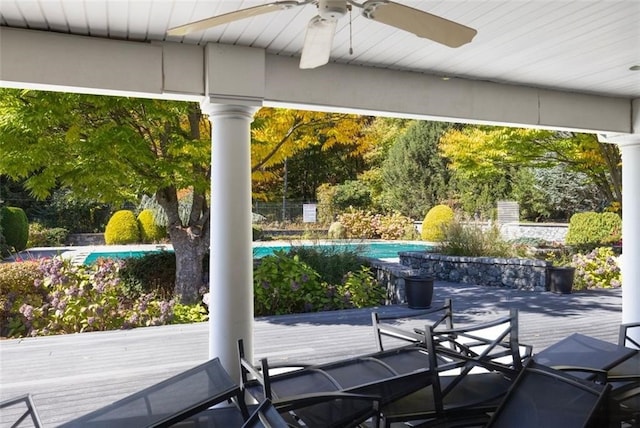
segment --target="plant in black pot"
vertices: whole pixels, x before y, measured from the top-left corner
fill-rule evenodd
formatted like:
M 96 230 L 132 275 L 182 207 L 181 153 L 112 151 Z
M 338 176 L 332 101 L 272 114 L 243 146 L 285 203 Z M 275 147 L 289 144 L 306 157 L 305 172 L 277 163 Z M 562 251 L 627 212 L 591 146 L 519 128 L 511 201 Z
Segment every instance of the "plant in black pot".
M 573 288 L 575 273 L 575 268 L 571 263 L 573 257 L 573 253 L 569 248 L 565 247 L 560 251 L 550 252 L 546 260 L 549 262 L 546 273 L 546 290 L 554 293 L 565 294 L 570 294 Z

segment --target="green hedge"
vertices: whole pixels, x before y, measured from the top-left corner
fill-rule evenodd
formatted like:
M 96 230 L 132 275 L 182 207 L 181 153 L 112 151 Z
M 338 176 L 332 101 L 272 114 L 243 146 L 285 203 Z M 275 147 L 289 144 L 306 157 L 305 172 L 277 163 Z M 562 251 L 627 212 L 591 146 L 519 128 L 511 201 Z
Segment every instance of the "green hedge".
M 5 244 L 17 252 L 25 249 L 28 241 L 29 233 L 29 225 L 27 217 L 25 213 L 21 208 L 15 207 L 2 207 L 2 215 L 0 215 L 4 237 Z
M 121 210 L 116 212 L 115 212 L 108 222 L 104 235 L 106 245 L 118 244 L 127 244 L 140 242 L 140 234 L 137 220 L 135 214 L 129 210 Z
M 609 212 L 600 213 L 592 212 L 576 213 L 571 217 L 565 243 L 583 250 L 590 250 L 603 245 L 611 245 L 617 243 L 621 240 L 622 220 L 618 214 Z
M 449 206 L 443 205 L 436 205 L 429 210 L 426 215 L 422 224 L 421 235 L 422 240 L 433 242 L 440 242 L 444 240 L 445 236 L 444 228 L 450 224 L 454 219 L 454 212 Z
M 141 238 L 143 243 L 154 243 L 159 242 L 167 236 L 166 229 L 155 222 L 153 211 L 149 209 L 145 209 L 140 212 L 137 218 L 137 220 Z

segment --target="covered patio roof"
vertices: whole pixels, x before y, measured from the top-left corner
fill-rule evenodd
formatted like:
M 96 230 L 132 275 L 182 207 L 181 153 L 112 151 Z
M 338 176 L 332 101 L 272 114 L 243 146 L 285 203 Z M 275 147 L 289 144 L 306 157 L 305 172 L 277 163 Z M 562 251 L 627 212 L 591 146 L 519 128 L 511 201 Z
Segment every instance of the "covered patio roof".
M 181 36 L 167 36 L 168 29 L 207 17 L 267 3 L 263 1 L 169 0 L 1 0 L 0 5 L 0 83 L 5 86 L 24 86 L 92 92 L 133 94 L 199 100 L 206 95 L 235 99 L 250 98 L 262 105 L 285 105 L 298 108 L 328 109 L 392 115 L 539 126 L 623 134 L 637 132 L 640 89 L 640 3 L 622 0 L 606 1 L 477 1 L 473 0 L 429 1 L 404 0 L 399 2 L 478 30 L 470 43 L 455 49 L 363 17 L 358 6 L 338 21 L 329 65 L 312 70 L 298 70 L 307 23 L 318 11 L 314 4 L 273 12 Z M 235 72 L 222 78 L 231 68 Z
M 250 0 L 0 0 L 0 86 L 198 101 L 214 123 L 212 141 L 215 146 L 213 161 L 211 235 L 211 291 L 220 304 L 211 314 L 210 355 L 219 357 L 233 372 L 235 341 L 243 337 L 251 355 L 252 315 L 249 125 L 257 107 L 273 106 L 426 119 L 559 129 L 596 133 L 604 140 L 620 144 L 623 161 L 623 275 L 624 279 L 623 322 L 640 321 L 640 223 L 640 200 L 637 196 L 640 167 L 640 149 L 640 3 L 626 0 L 596 1 L 487 0 L 433 1 L 397 0 L 402 3 L 478 30 L 471 42 L 454 49 L 360 16 L 360 4 L 352 2 L 353 10 L 338 21 L 328 64 L 308 71 L 298 67 L 308 21 L 317 13 L 314 3 L 253 17 L 182 36 L 167 36 L 168 29 L 215 15 L 266 3 Z

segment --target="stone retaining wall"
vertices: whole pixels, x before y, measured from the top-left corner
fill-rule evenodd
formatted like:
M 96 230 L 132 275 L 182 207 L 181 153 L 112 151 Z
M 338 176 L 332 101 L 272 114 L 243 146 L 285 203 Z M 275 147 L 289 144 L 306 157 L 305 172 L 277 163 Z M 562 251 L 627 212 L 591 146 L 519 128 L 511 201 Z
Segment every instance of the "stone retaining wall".
M 375 273 L 378 283 L 387 289 L 387 297 L 386 304 L 401 304 L 406 303 L 404 277 L 419 273 L 399 263 L 388 262 L 378 259 L 370 259 L 371 266 Z
M 514 239 L 523 237 L 532 238 L 539 238 L 547 241 L 564 243 L 568 229 L 568 224 L 522 223 L 510 223 L 506 224 L 500 225 L 500 232 L 504 239 Z
M 543 260 L 510 258 L 472 257 L 460 257 L 421 252 L 400 252 L 400 264 L 412 271 L 417 271 L 421 274 L 431 276 L 439 280 L 485 286 L 509 288 L 536 291 L 545 291 L 546 269 L 551 263 Z
M 547 241 L 564 243 L 568 229 L 568 224 L 560 223 L 507 223 L 498 225 L 502 237 L 509 240 L 519 238 L 539 238 Z M 413 222 L 417 232 L 420 234 L 422 222 Z M 492 225 L 488 223 L 477 223 L 483 228 L 488 228 Z

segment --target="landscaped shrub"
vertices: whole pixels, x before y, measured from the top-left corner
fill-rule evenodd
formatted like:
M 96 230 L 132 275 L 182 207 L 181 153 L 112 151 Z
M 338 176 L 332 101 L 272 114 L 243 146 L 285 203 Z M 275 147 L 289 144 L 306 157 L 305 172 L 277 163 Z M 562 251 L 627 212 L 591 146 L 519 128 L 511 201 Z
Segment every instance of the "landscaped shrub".
M 194 305 L 187 305 L 178 303 L 173 306 L 173 317 L 172 324 L 183 324 L 200 322 L 204 322 L 208 320 L 208 310 L 204 305 L 199 303 Z
M 129 210 L 121 210 L 114 213 L 107 224 L 104 236 L 106 245 L 121 244 L 127 244 L 140 242 L 140 234 L 137 221 L 134 213 Z
M 618 214 L 610 212 L 598 213 L 592 212 L 576 213 L 571 217 L 566 238 L 566 244 L 576 247 L 583 251 L 588 251 L 600 246 L 618 243 L 621 239 L 622 221 Z
M 264 233 L 261 227 L 254 225 L 252 225 L 252 240 L 255 241 L 262 240 L 264 237 Z
M 31 223 L 29 226 L 29 237 L 27 246 L 28 248 L 39 247 L 49 247 L 64 246 L 66 242 L 69 233 L 67 229 L 61 228 L 48 228 L 39 223 Z
M 413 225 L 413 221 L 409 218 L 398 213 L 394 213 L 389 215 L 375 214 L 369 211 L 350 209 L 350 210 L 338 216 L 338 221 L 343 225 L 345 232 L 347 238 L 360 239 L 384 239 L 388 240 L 407 239 L 414 239 L 416 235 Z
M 396 212 L 390 215 L 378 215 L 374 217 L 375 227 L 381 239 L 388 240 L 397 240 L 401 239 L 412 240 L 417 238 L 417 232 L 414 227 L 412 219 Z
M 377 237 L 377 232 L 373 221 L 374 217 L 373 213 L 368 211 L 352 209 L 338 216 L 338 221 L 344 226 L 347 238 L 358 239 L 373 239 Z
M 422 240 L 434 242 L 440 242 L 444 240 L 444 232 L 443 228 L 452 222 L 454 218 L 454 212 L 449 206 L 443 205 L 436 205 L 428 211 L 422 224 L 421 236 Z
M 376 280 L 373 273 L 369 267 L 361 265 L 360 269 L 347 273 L 344 284 L 338 287 L 338 295 L 341 296 L 344 307 L 351 308 L 349 307 L 359 308 L 377 306 L 385 303 L 386 297 L 386 291 Z
M 23 304 L 28 303 L 34 306 L 41 306 L 45 300 L 47 294 L 45 289 L 41 286 L 43 276 L 39 268 L 38 262 L 26 261 L 28 262 L 0 263 L 0 336 L 6 337 L 11 329 L 19 329 L 20 323 L 12 320 L 20 317 L 19 310 Z
M 24 302 L 19 309 L 19 316 L 10 320 L 10 336 L 43 335 L 107 330 L 166 324 L 172 320 L 173 301 L 157 300 L 153 294 L 146 294 L 136 299 L 125 299 L 122 294 L 118 274 L 121 264 L 120 260 L 102 259 L 89 266 L 77 266 L 59 257 L 41 260 L 39 268 L 43 276 L 41 285 L 47 293 L 44 304 L 39 305 L 35 302 Z
M 515 251 L 514 247 L 509 243 L 503 240 L 498 229 L 494 227 L 484 230 L 479 225 L 473 224 L 465 224 L 459 221 L 453 220 L 448 225 L 443 228 L 444 236 L 444 242 L 440 247 L 439 251 L 444 254 L 456 256 L 483 257 L 512 257 Z
M 136 298 L 144 294 L 153 293 L 166 299 L 170 299 L 173 295 L 176 276 L 176 264 L 175 253 L 168 251 L 161 251 L 163 252 L 150 253 L 140 257 L 127 258 L 124 262 L 120 270 L 120 278 L 122 282 L 122 287 L 124 295 L 130 298 Z
M 344 226 L 339 222 L 338 221 L 331 223 L 331 224 L 328 230 L 328 238 L 331 239 L 345 239 L 346 237 L 346 231 Z
M 580 290 L 591 288 L 616 288 L 621 286 L 621 272 L 614 253 L 610 247 L 601 247 L 595 249 L 587 254 L 575 254 L 571 264 L 575 269 L 575 273 L 573 289 Z
M 327 246 L 318 247 L 300 246 L 294 246 L 289 249 L 288 257 L 296 257 L 318 273 L 320 281 L 333 285 L 340 285 L 348 272 L 354 272 L 360 270 L 362 266 L 369 266 L 367 260 L 361 256 L 357 249 L 352 251 L 337 247 Z
M 29 225 L 27 217 L 25 213 L 21 208 L 15 207 L 1 207 L 2 215 L 0 216 L 4 237 L 5 244 L 17 252 L 25 249 L 28 241 L 29 233 Z
M 326 293 L 315 271 L 297 257 L 290 257 L 283 251 L 277 251 L 272 255 L 263 257 L 254 270 L 254 307 L 255 315 L 265 315 L 309 312 L 332 308 L 333 295 Z
M 140 232 L 140 236 L 143 243 L 154 243 L 159 242 L 166 237 L 166 229 L 155 222 L 153 211 L 149 209 L 145 209 L 140 212 L 137 218 L 138 227 Z

